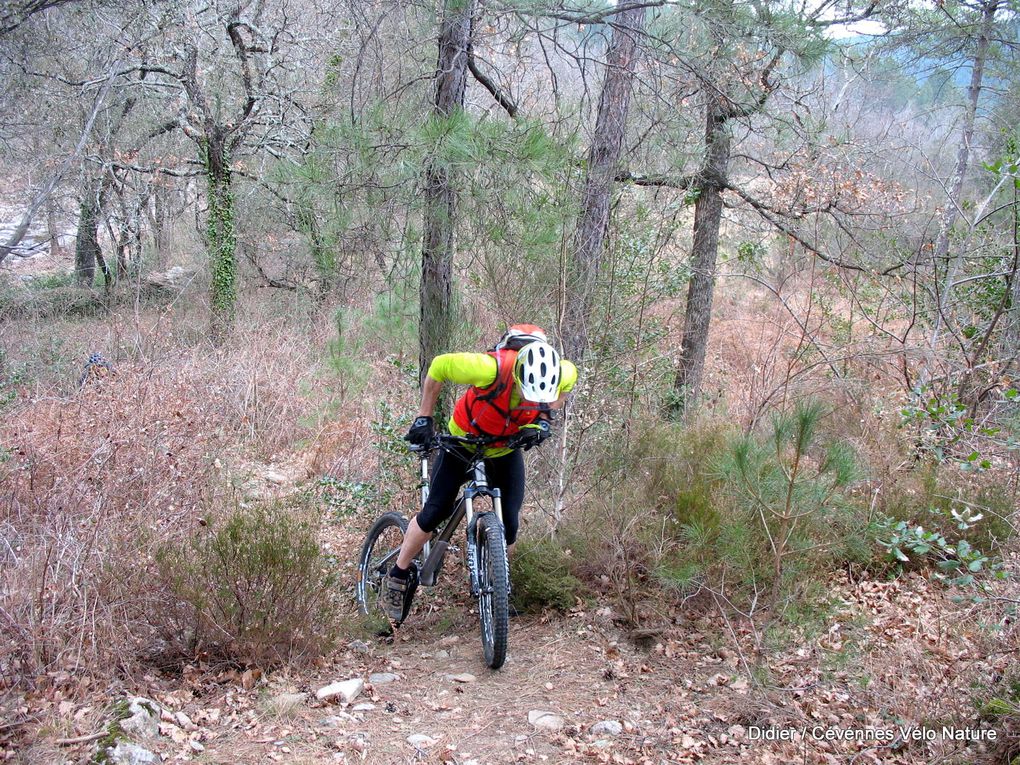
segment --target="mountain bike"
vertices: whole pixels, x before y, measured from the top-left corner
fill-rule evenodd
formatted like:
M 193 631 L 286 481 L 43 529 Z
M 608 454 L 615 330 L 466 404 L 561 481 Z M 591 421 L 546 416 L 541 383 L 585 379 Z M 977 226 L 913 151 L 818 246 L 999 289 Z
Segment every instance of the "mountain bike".
M 477 598 L 484 658 L 490 668 L 499 669 L 505 661 L 508 642 L 510 579 L 499 489 L 488 486 L 484 463 L 484 447 L 495 442 L 490 437 L 438 435 L 427 446 L 410 448 L 420 456 L 420 483 L 422 506 L 429 496 L 429 455 L 435 448 L 452 453 L 465 460 L 465 483 L 456 501 L 454 513 L 446 523 L 435 532 L 415 559 L 401 617 L 396 627 L 406 618 L 418 585 L 430 587 L 436 584 L 447 552 L 459 550 L 453 540 L 459 524 L 466 519 L 466 538 L 464 550 L 472 597 Z M 379 602 L 386 584 L 385 577 L 397 556 L 409 520 L 398 512 L 389 512 L 379 517 L 367 534 L 359 559 L 356 597 L 362 614 L 369 617 L 384 613 Z M 506 446 L 515 448 L 530 439 L 527 433 L 507 439 Z

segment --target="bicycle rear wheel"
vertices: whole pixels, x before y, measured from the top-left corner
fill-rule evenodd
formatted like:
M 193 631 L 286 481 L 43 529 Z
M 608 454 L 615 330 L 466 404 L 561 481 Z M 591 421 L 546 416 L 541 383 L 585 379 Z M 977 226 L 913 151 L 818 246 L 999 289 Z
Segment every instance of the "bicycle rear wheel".
M 476 549 L 479 580 L 479 614 L 484 657 L 487 665 L 498 670 L 505 662 L 508 641 L 509 623 L 509 571 L 505 538 L 502 527 L 496 515 L 488 513 L 479 516 L 476 528 Z
M 385 577 L 396 560 L 403 537 L 408 525 L 407 519 L 395 512 L 390 512 L 381 516 L 368 532 L 360 554 L 355 592 L 360 612 L 366 617 L 382 619 L 383 623 L 389 624 L 380 602 L 385 584 Z

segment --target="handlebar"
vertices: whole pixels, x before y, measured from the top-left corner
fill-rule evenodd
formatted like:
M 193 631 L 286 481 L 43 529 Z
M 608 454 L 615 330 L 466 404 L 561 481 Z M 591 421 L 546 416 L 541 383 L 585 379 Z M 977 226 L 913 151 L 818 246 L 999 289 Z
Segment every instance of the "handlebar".
M 460 446 L 473 447 L 477 449 L 497 444 L 502 448 L 515 449 L 531 440 L 533 428 L 528 428 L 508 437 L 500 437 L 476 435 L 457 436 L 450 434 L 437 433 L 427 445 L 409 445 L 410 452 L 427 453 L 435 449 L 448 450 Z M 549 431 L 549 423 L 543 420 L 537 423 L 542 430 Z

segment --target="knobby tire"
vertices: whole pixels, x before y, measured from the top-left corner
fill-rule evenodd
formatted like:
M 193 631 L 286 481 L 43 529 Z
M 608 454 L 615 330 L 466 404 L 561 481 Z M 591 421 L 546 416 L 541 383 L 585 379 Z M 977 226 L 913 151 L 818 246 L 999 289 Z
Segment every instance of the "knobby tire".
M 384 583 L 384 579 L 393 561 L 380 566 L 380 561 L 397 549 L 408 525 L 407 519 L 397 512 L 389 512 L 379 517 L 367 534 L 359 559 L 356 593 L 359 609 L 363 616 L 370 617 L 384 615 L 384 611 L 379 606 L 379 600 Z M 388 543 L 384 549 L 376 549 L 381 537 L 394 526 L 400 532 L 396 538 L 396 547 Z
M 509 574 L 505 536 L 497 515 L 485 514 L 478 517 L 476 536 L 477 544 L 477 559 L 479 578 L 479 613 L 484 657 L 487 665 L 493 669 L 498 669 L 504 664 L 507 650 L 509 627 Z

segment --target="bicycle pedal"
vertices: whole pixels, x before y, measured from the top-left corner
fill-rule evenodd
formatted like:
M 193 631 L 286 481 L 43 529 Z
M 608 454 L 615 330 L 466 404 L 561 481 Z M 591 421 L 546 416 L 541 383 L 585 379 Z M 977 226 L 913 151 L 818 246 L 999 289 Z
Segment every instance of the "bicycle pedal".
M 417 565 L 412 564 L 409 573 L 407 588 L 404 594 L 404 602 L 403 609 L 400 621 L 395 624 L 395 626 L 400 626 L 408 616 L 413 600 L 414 595 L 419 585 L 419 577 Z

